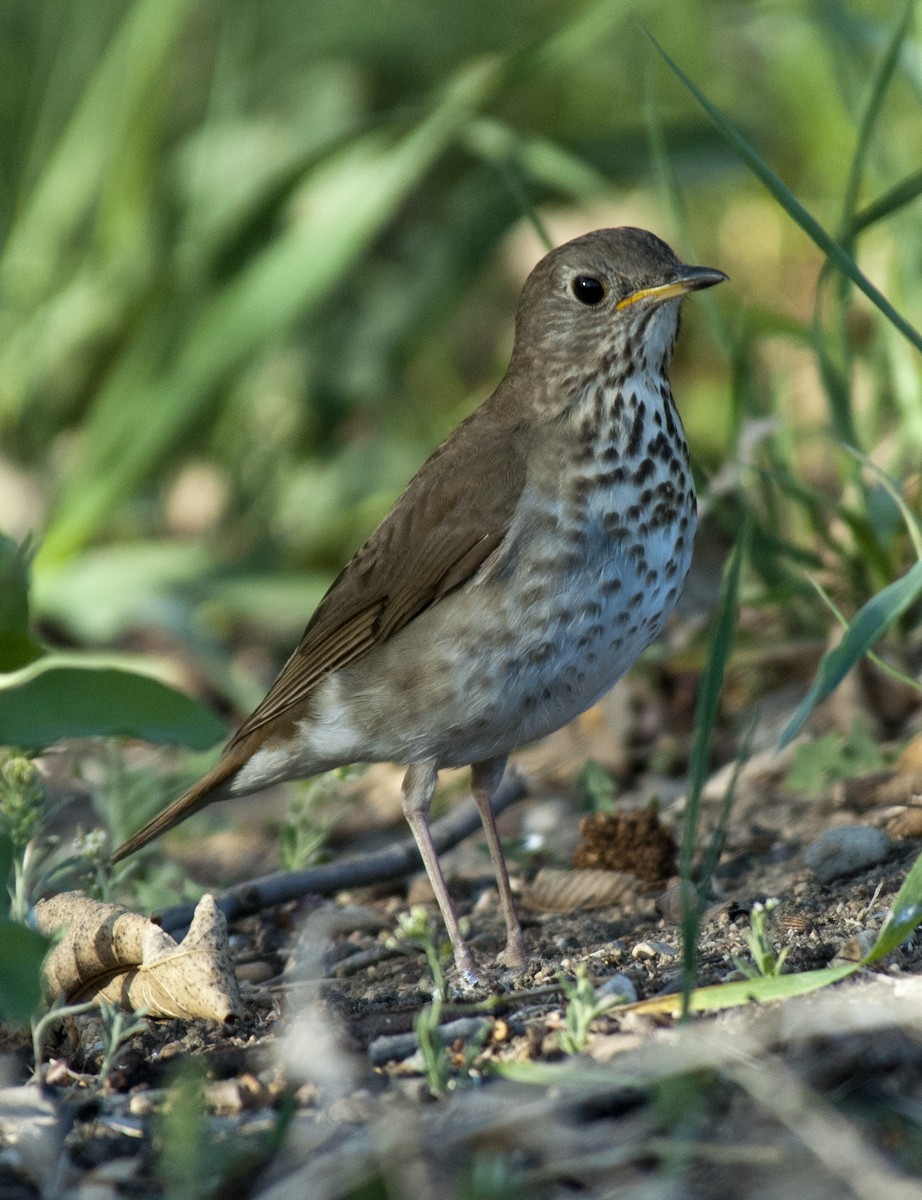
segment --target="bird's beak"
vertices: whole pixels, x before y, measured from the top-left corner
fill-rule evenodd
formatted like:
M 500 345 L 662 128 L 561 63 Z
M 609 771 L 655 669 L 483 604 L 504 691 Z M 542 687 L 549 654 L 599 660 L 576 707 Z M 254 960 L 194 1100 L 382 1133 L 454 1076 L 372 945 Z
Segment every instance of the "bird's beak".
M 690 292 L 710 287 L 727 280 L 728 276 L 722 271 L 708 267 L 680 265 L 676 271 L 673 279 L 665 283 L 641 289 L 621 299 L 616 306 L 616 310 L 620 311 L 639 301 L 650 299 L 657 303 L 684 295 Z

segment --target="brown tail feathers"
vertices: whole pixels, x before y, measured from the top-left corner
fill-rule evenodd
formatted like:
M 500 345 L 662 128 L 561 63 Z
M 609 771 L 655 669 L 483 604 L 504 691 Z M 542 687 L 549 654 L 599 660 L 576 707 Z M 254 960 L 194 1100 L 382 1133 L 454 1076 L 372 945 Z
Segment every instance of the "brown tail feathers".
M 240 766 L 240 762 L 232 755 L 226 755 L 201 779 L 137 832 L 115 851 L 111 859 L 112 864 L 117 863 L 189 816 L 216 801 L 227 797 L 230 783 Z

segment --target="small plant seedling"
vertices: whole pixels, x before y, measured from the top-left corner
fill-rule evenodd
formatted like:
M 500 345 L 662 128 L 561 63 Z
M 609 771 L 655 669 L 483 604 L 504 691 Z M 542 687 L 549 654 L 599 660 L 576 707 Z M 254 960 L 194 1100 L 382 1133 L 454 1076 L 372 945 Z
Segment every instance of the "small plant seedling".
M 113 873 L 109 858 L 110 851 L 109 838 L 103 829 L 97 828 L 86 831 L 79 831 L 74 840 L 74 859 L 82 865 L 82 885 L 90 897 L 102 901 L 110 901 L 112 897 Z
M 135 1012 L 127 1012 L 117 1005 L 102 1000 L 100 1007 L 103 1031 L 103 1055 L 98 1074 L 98 1085 L 103 1088 L 107 1082 L 120 1046 L 136 1034 L 143 1032 L 146 1027 L 145 1017 L 146 1009 L 141 1009 Z
M 438 943 L 435 921 L 423 905 L 415 905 L 409 911 L 398 913 L 396 930 L 387 940 L 388 947 L 406 952 L 408 946 L 420 949 L 424 952 L 433 982 L 434 990 L 440 997 L 444 997 L 444 965 L 445 957 Z
M 423 949 L 433 982 L 432 1001 L 421 1010 L 414 1023 L 414 1029 L 423 1063 L 423 1072 L 431 1092 L 439 1097 L 457 1085 L 458 1075 L 448 1049 L 440 1040 L 438 1033 L 445 995 L 444 965 L 449 952 L 438 944 L 435 922 L 425 908 L 420 905 L 397 916 L 397 930 L 388 940 L 388 946 L 404 949 L 408 945 Z
M 590 1037 L 590 1029 L 592 1022 L 623 1001 L 623 997 L 617 994 L 600 997 L 590 980 L 585 964 L 580 964 L 572 982 L 558 971 L 558 980 L 568 999 L 564 1017 L 565 1025 L 559 1034 L 559 1045 L 567 1054 L 578 1054 L 587 1047 Z
M 40 775 L 31 759 L 16 749 L 8 748 L 0 751 L 0 835 L 6 839 L 11 851 L 8 874 L 9 918 L 18 924 L 27 925 L 31 906 L 37 896 L 61 889 L 63 881 L 84 870 L 86 864 L 80 853 L 62 858 L 59 854 L 60 838 L 47 832 L 48 822 L 53 812 Z
M 330 789 L 329 776 L 320 776 L 298 790 L 289 802 L 280 831 L 279 857 L 282 869 L 288 871 L 302 870 L 323 860 L 325 844 L 333 823 L 324 817 L 321 811 L 324 800 L 328 797 Z
M 327 860 L 326 843 L 342 805 L 341 782 L 355 777 L 366 769 L 362 763 L 338 768 L 316 777 L 298 789 L 289 803 L 280 832 L 280 861 L 283 869 L 289 871 L 300 870 Z
M 95 1001 L 89 1001 L 78 1004 L 68 1005 L 60 998 L 55 1000 L 47 1012 L 38 1017 L 33 1018 L 31 1025 L 33 1056 L 33 1080 L 40 1080 L 44 1037 L 51 1025 L 63 1018 L 80 1015 L 90 1011 L 95 1007 Z
M 123 1043 L 146 1028 L 144 1018 L 146 1010 L 142 1009 L 135 1012 L 127 1012 L 117 1005 L 104 1000 L 99 1002 L 92 1000 L 77 1004 L 68 1004 L 59 998 L 45 1013 L 31 1022 L 34 1065 L 33 1077 L 39 1079 L 41 1071 L 42 1048 L 45 1035 L 50 1026 L 60 1019 L 81 1015 L 98 1008 L 102 1024 L 102 1058 L 97 1078 L 98 1086 L 104 1087 L 112 1070 L 117 1052 Z
M 789 949 L 783 947 L 777 954 L 774 949 L 772 936 L 775 923 L 773 914 L 780 902 L 775 898 L 769 898 L 764 903 L 757 901 L 752 907 L 750 914 L 750 929 L 745 933 L 744 937 L 752 957 L 752 963 L 747 962 L 739 957 L 734 957 L 734 962 L 738 970 L 748 978 L 775 977 L 782 974 Z
M 10 915 L 14 921 L 24 923 L 28 913 L 30 895 L 42 872 L 42 865 L 47 856 L 48 846 L 40 844 L 38 834 L 45 803 L 45 792 L 37 768 L 28 758 L 13 750 L 6 750 L 0 759 L 0 829 L 9 840 L 12 850 L 12 870 L 10 882 Z

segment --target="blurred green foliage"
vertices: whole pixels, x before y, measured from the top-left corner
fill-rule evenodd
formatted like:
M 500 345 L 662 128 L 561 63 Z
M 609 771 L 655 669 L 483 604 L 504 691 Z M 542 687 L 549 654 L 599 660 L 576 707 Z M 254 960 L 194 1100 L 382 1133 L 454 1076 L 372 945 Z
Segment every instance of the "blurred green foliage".
M 0 1019 L 19 1025 L 25 1024 L 39 1004 L 41 997 L 39 975 L 41 964 L 49 944 L 47 939 L 10 916 L 10 895 L 16 850 L 8 833 L 0 826 L 0 955 L 4 967 L 0 974 Z
M 802 743 L 795 748 L 793 763 L 785 781 L 787 788 L 816 795 L 837 782 L 884 769 L 887 761 L 865 723 L 856 718 L 848 735 L 844 736 L 834 731 L 810 741 Z
M 807 567 L 850 612 L 913 561 L 895 506 L 837 446 L 846 437 L 911 489 L 922 432 L 922 389 L 914 350 L 821 259 L 643 37 L 645 27 L 756 149 L 790 191 L 841 242 L 906 318 L 919 324 L 922 263 L 918 137 L 922 60 L 910 4 L 893 0 L 514 0 L 510 4 L 335 0 L 69 0 L 51 7 L 8 0 L 0 12 L 0 527 L 40 533 L 34 604 L 63 636 L 102 645 L 158 628 L 186 647 L 214 686 L 242 709 L 257 699 L 267 665 L 229 659 L 225 648 L 240 626 L 286 647 L 337 568 L 368 532 L 427 453 L 499 378 L 509 347 L 516 292 L 542 247 L 528 221 L 539 214 L 555 241 L 604 223 L 645 223 L 674 242 L 684 256 L 726 268 L 733 280 L 723 297 L 695 299 L 676 366 L 677 388 L 712 518 L 731 533 L 746 510 L 753 519 L 752 570 L 763 600 L 782 602 L 793 626 L 824 628 L 829 618 L 802 577 Z

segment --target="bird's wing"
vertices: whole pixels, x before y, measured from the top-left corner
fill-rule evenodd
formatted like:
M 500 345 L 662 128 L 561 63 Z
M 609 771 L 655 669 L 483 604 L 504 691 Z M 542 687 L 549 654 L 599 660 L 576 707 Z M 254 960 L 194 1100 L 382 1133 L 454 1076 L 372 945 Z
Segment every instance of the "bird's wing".
M 473 577 L 504 541 L 525 482 L 524 448 L 513 430 L 491 429 L 489 438 L 480 437 L 475 418 L 470 418 L 438 449 L 416 475 L 384 521 L 338 576 L 311 618 L 300 643 L 263 701 L 232 738 L 229 749 L 302 703 L 321 680 L 393 636 L 429 606 Z

